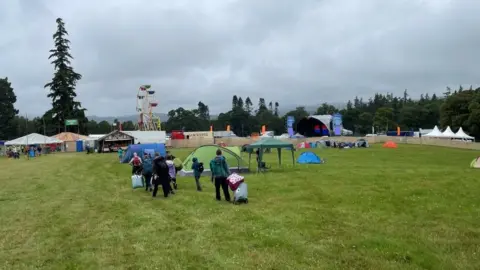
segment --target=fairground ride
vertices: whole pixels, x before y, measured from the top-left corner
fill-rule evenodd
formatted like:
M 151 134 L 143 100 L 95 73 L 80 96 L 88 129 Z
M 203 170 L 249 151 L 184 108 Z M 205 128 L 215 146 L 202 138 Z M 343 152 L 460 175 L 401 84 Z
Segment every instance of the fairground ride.
M 136 100 L 137 100 L 136 110 L 139 115 L 137 128 L 141 131 L 157 131 L 161 130 L 161 123 L 160 118 L 152 111 L 158 106 L 158 102 L 155 96 L 155 91 L 151 89 L 151 85 L 143 85 L 139 87 Z

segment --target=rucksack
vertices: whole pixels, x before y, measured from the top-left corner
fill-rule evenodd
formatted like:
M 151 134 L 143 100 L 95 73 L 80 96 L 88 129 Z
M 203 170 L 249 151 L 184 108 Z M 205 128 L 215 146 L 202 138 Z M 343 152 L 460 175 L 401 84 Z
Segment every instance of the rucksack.
M 135 166 L 139 166 L 141 164 L 141 160 L 140 157 L 136 156 L 137 157 L 134 157 L 133 161 L 133 165 Z
M 204 166 L 203 162 L 200 162 L 198 166 L 198 170 L 200 174 L 201 173 L 204 171 Z

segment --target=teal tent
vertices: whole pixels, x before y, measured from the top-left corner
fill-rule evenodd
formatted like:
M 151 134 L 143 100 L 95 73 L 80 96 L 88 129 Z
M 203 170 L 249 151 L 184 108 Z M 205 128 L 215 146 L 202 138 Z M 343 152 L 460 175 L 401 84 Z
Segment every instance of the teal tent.
M 249 154 L 249 169 L 250 167 L 252 150 L 257 149 L 259 150 L 259 158 L 258 163 L 261 163 L 263 158 L 263 154 L 266 149 L 275 148 L 277 149 L 279 163 L 281 166 L 281 149 L 287 149 L 291 152 L 293 165 L 295 165 L 295 162 L 294 147 L 292 143 L 287 142 L 272 138 L 266 138 L 260 140 L 245 147 Z

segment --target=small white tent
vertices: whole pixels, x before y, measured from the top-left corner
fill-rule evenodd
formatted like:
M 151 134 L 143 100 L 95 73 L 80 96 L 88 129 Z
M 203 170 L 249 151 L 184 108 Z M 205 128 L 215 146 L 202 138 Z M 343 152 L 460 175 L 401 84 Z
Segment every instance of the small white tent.
M 447 126 L 447 127 L 443 133 L 442 132 L 443 137 L 454 138 L 456 138 L 456 136 L 451 129 L 450 126 Z
M 58 139 L 49 137 L 36 133 L 32 133 L 27 135 L 13 140 L 7 141 L 6 140 L 5 145 L 23 145 L 42 144 L 47 144 L 60 143 L 64 142 Z
M 470 136 L 463 131 L 462 127 L 460 127 L 456 134 L 455 133 L 456 137 L 456 138 L 467 139 L 474 139 L 474 137 Z
M 442 133 L 438 128 L 436 125 L 433 130 L 430 132 L 422 136 L 429 137 L 444 137 Z

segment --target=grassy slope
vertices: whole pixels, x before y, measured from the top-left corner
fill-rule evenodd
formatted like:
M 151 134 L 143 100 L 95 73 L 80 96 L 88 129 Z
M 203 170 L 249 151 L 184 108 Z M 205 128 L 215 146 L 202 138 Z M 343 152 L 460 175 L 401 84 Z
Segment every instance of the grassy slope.
M 154 200 L 143 190 L 132 190 L 129 178 L 129 167 L 117 163 L 114 155 L 57 154 L 28 161 L 0 160 L 0 203 L 0 269 L 315 269 L 350 269 L 359 268 L 382 269 L 480 269 L 480 212 L 479 208 L 480 172 L 467 167 L 476 154 L 470 151 L 442 148 L 401 145 L 397 150 L 379 148 L 342 150 L 318 150 L 328 161 L 326 165 L 286 167 L 263 175 L 248 175 L 250 201 L 248 205 L 237 206 L 213 200 L 214 189 L 208 179 L 203 178 L 204 192 L 196 192 L 193 178 L 179 178 L 179 193 L 172 198 Z M 187 156 L 187 151 L 175 151 L 178 156 Z M 275 155 L 271 154 L 266 159 L 274 162 Z M 284 155 L 284 162 L 288 163 L 288 155 Z

